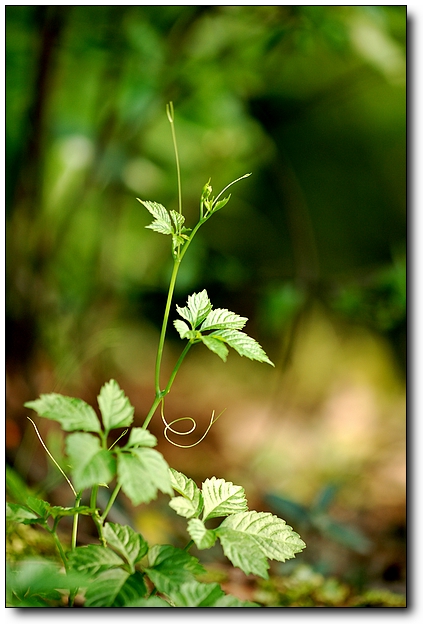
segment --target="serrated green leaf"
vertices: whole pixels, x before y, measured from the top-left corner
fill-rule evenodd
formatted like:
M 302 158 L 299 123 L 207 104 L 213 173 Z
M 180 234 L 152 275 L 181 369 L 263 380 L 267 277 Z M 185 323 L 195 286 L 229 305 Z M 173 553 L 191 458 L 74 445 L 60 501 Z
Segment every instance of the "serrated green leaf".
M 176 607 L 190 607 L 194 608 L 205 607 L 211 607 L 215 605 L 216 601 L 225 595 L 220 586 L 216 583 L 202 583 L 195 580 L 192 580 L 183 584 L 178 588 L 173 589 L 168 593 Z
M 129 426 L 133 422 L 134 408 L 130 403 L 129 400 L 121 389 L 116 381 L 112 379 L 101 388 L 98 398 L 98 402 L 102 416 L 105 431 L 108 432 L 112 429 Z
M 180 213 L 173 210 L 171 210 L 170 213 L 171 218 L 175 226 L 175 231 L 177 232 L 181 232 L 182 230 L 183 225 L 185 221 L 185 217 L 181 214 Z
M 146 228 L 151 229 L 158 232 L 163 234 L 168 235 L 173 233 L 173 229 L 170 216 L 168 212 L 165 207 L 160 204 L 156 202 L 150 201 L 144 201 L 138 198 L 137 199 L 142 205 L 146 207 L 148 211 L 152 214 L 155 219 L 150 225 L 146 226 Z
M 218 309 L 211 310 L 201 325 L 200 331 L 220 329 L 232 329 L 241 330 L 245 325 L 248 320 L 248 318 L 240 316 L 226 309 L 216 308 Z
M 176 319 L 173 323 L 180 336 L 182 339 L 189 338 L 191 337 L 192 331 L 187 324 L 183 321 L 179 319 Z
M 49 509 L 49 515 L 53 518 L 70 517 L 76 515 L 92 515 L 95 510 L 88 506 L 70 507 L 54 506 Z
M 216 212 L 225 206 L 228 202 L 230 200 L 231 194 L 230 194 L 225 198 L 216 202 L 213 207 L 213 213 Z
M 217 336 L 235 350 L 239 353 L 239 355 L 248 357 L 249 359 L 267 363 L 274 367 L 274 365 L 268 357 L 258 342 L 243 332 L 232 329 L 221 329 L 213 332 L 210 336 Z
M 132 427 L 130 435 L 127 444 L 122 448 L 127 449 L 134 447 L 155 447 L 157 444 L 157 438 L 147 430 L 140 427 Z
M 75 487 L 78 491 L 103 483 L 109 483 L 114 477 L 116 473 L 116 464 L 115 459 L 111 451 L 102 449 L 98 438 L 88 433 L 75 433 L 68 436 L 66 440 L 66 449 L 71 463 L 73 482 Z
M 27 524 L 31 524 L 38 523 L 44 520 L 35 513 L 26 507 L 18 504 L 10 503 L 6 503 L 6 520 L 9 522 L 13 522 Z
M 45 418 L 59 422 L 65 431 L 75 431 L 79 430 L 100 433 L 101 429 L 100 423 L 95 412 L 92 407 L 80 399 L 69 397 L 54 393 L 42 394 L 39 399 L 25 403 L 24 406 L 37 412 L 39 416 Z
M 192 479 L 190 479 L 183 474 L 171 468 L 170 469 L 171 487 L 182 496 L 173 498 L 169 502 L 169 504 L 173 510 L 180 515 L 187 518 L 198 517 L 202 511 L 203 505 L 203 501 L 201 491 Z
M 48 518 L 51 508 L 50 504 L 48 502 L 34 496 L 28 496 L 26 502 L 26 506 L 37 513 L 40 516 L 45 519 Z
M 285 521 L 267 512 L 246 511 L 227 517 L 215 531 L 219 538 L 225 554 L 235 566 L 240 567 L 246 574 L 253 573 L 267 579 L 268 558 L 283 562 L 288 559 L 292 558 L 306 546 L 301 539 Z
M 201 492 L 195 482 L 182 473 L 170 467 L 169 471 L 170 473 L 171 485 L 173 489 L 186 498 L 190 500 L 193 500 L 197 494 Z
M 209 335 L 203 336 L 202 334 L 201 339 L 202 341 L 208 349 L 215 353 L 225 362 L 226 362 L 229 351 L 222 340 L 217 336 Z
M 131 527 L 113 523 L 106 523 L 104 529 L 104 538 L 107 540 L 107 544 L 117 551 L 122 557 L 124 557 L 131 567 L 133 573 L 134 571 L 134 565 L 144 557 L 148 550 L 148 545 L 140 534 L 133 530 Z
M 183 308 L 176 306 L 178 313 L 191 324 L 192 329 L 194 329 L 203 322 L 203 321 L 212 309 L 212 307 L 206 289 L 198 293 L 194 293 L 187 298 L 187 306 Z
M 67 556 L 71 569 L 80 572 L 84 572 L 88 574 L 94 575 L 102 571 L 118 567 L 123 566 L 124 562 L 121 557 L 112 550 L 96 544 L 90 544 L 90 545 L 78 547 L 69 552 Z
M 194 575 L 203 573 L 204 569 L 195 557 L 191 556 L 185 551 L 170 545 L 158 545 L 151 547 L 148 554 L 149 566 L 144 571 L 154 584 L 157 590 L 169 595 L 172 590 L 178 590 L 183 583 L 194 580 Z
M 233 484 L 232 482 L 228 482 L 223 479 L 212 478 L 206 479 L 202 485 L 202 490 L 204 505 L 203 518 L 204 522 L 212 518 L 224 516 L 231 514 L 235 514 L 248 509 L 244 488 Z
M 190 518 L 197 517 L 201 512 L 202 506 L 199 497 L 197 501 L 191 501 L 180 496 L 172 498 L 169 502 L 169 506 L 179 515 L 186 518 Z
M 134 505 L 149 502 L 157 497 L 158 490 L 171 495 L 173 494 L 170 481 L 169 468 L 163 457 L 159 452 L 149 448 L 136 448 L 128 452 L 118 452 L 118 481 L 121 486 L 123 491 L 128 497 Z
M 216 538 L 216 531 L 206 528 L 203 521 L 198 518 L 192 518 L 188 523 L 188 532 L 190 536 L 193 540 L 199 550 L 208 549 L 215 545 Z
M 121 568 L 117 568 L 104 571 L 91 582 L 88 585 L 85 596 L 85 607 L 99 608 L 104 607 L 112 607 L 118 595 L 129 578 L 129 573 Z

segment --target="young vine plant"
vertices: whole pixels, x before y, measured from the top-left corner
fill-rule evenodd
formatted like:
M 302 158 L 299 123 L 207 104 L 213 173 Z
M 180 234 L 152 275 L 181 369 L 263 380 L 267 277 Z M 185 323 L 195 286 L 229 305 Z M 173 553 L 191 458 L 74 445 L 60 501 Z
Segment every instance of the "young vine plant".
M 274 366 L 262 347 L 243 330 L 248 319 L 226 309 L 214 308 L 205 289 L 190 295 L 184 308 L 176 305 L 173 324 L 185 344 L 167 381 L 162 386 L 161 365 L 177 276 L 182 261 L 199 229 L 229 202 L 230 194 L 224 195 L 229 187 L 251 174 L 246 174 L 230 183 L 214 198 L 210 179 L 201 193 L 198 223 L 192 228 L 187 228 L 182 210 L 181 178 L 174 126 L 174 110 L 171 102 L 167 107 L 176 159 L 179 205 L 178 211 L 168 210 L 160 203 L 138 199 L 154 219 L 146 228 L 170 237 L 173 265 L 158 345 L 155 369 L 155 397 L 142 426 L 133 426 L 134 408 L 116 381 L 112 379 L 104 384 L 98 395 L 99 418 L 94 408 L 82 400 L 55 393 L 45 394 L 24 404 L 40 417 L 58 422 L 65 433 L 66 466 L 60 466 L 43 442 L 35 422 L 30 420 L 45 450 L 68 484 L 74 501 L 71 507 L 54 506 L 30 494 L 18 502 L 7 502 L 7 522 L 12 527 L 19 523 L 43 527 L 53 538 L 57 551 L 57 561 L 33 560 L 7 565 L 7 604 L 13 607 L 54 607 L 58 606 L 109 607 L 259 607 L 258 603 L 241 600 L 224 592 L 218 583 L 200 581 L 204 569 L 198 558 L 188 552 L 194 544 L 199 551 L 212 548 L 218 541 L 228 561 L 245 573 L 268 579 L 269 560 L 283 562 L 294 557 L 306 547 L 304 541 L 284 520 L 270 513 L 250 510 L 243 487 L 213 476 L 198 486 L 192 479 L 170 467 L 161 453 L 156 450 L 157 438 L 147 429 L 151 419 L 159 410 L 164 426 L 164 436 L 170 442 L 169 434 L 186 435 L 174 428 L 181 418 L 168 423 L 165 416 L 164 401 L 182 364 L 193 345 L 202 344 L 226 363 L 230 348 L 246 358 Z M 169 544 L 151 546 L 134 527 L 106 521 L 120 492 L 124 493 L 134 506 L 151 503 L 160 492 L 169 497 L 169 505 L 173 512 L 186 519 L 187 545 L 182 549 Z M 78 545 L 78 521 L 81 516 L 90 516 L 98 535 L 98 543 Z M 58 530 L 61 519 L 70 517 L 72 530 L 66 541 Z M 98 501 L 100 487 L 112 492 L 102 509 Z M 194 445 L 173 444 L 187 448 L 199 443 L 217 420 L 213 412 L 207 431 Z M 110 444 L 110 432 L 123 429 L 115 442 Z M 196 428 L 195 420 L 189 418 L 193 425 L 188 434 Z

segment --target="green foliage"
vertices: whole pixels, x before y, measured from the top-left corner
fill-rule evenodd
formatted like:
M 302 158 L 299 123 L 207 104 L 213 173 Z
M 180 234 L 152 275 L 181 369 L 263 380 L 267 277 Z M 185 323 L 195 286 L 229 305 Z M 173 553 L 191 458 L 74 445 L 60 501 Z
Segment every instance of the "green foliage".
M 198 578 L 205 571 L 199 560 L 187 552 L 194 543 L 200 551 L 211 548 L 218 538 L 227 558 L 246 574 L 253 573 L 267 579 L 268 560 L 286 561 L 305 548 L 304 542 L 284 521 L 269 513 L 249 511 L 244 488 L 216 477 L 207 478 L 200 489 L 193 480 L 170 468 L 161 453 L 156 450 L 157 438 L 146 429 L 160 404 L 165 425 L 164 436 L 170 427 L 163 416 L 164 398 L 170 389 L 182 362 L 192 344 L 202 342 L 226 362 L 229 345 L 242 356 L 273 365 L 260 345 L 242 331 L 247 319 L 225 309 L 213 309 L 206 290 L 189 295 L 186 307 L 176 307 L 182 320 L 174 322 L 181 338 L 189 341 L 175 365 L 166 387 L 161 389 L 161 362 L 173 293 L 180 264 L 194 236 L 203 223 L 226 204 L 230 196 L 219 200 L 228 187 L 247 176 L 243 176 L 228 185 L 214 198 L 209 180 L 201 194 L 199 222 L 192 230 L 185 228 L 183 214 L 167 210 L 159 203 L 139 200 L 155 218 L 147 228 L 172 237 L 173 267 L 157 354 L 155 375 L 156 395 L 142 427 L 132 427 L 126 443 L 120 443 L 128 428 L 110 445 L 108 440 L 110 431 L 131 427 L 134 419 L 134 408 L 117 382 L 113 379 L 103 385 L 98 396 L 101 423 L 92 407 L 82 400 L 51 393 L 24 404 L 40 416 L 58 422 L 67 434 L 65 445 L 67 465 L 70 469 L 71 480 L 59 465 L 42 440 L 35 423 L 35 430 L 46 452 L 65 478 L 75 497 L 74 507 L 52 506 L 47 502 L 22 491 L 17 502 L 7 503 L 8 524 L 38 524 L 52 535 L 61 561 L 60 568 L 53 562 L 35 583 L 32 574 L 41 570 L 39 562 L 29 567 L 26 575 L 20 576 L 17 568 L 10 570 L 8 582 L 8 606 L 58 606 L 64 594 L 71 607 L 77 598 L 88 608 L 109 607 L 253 607 L 258 605 L 226 595 L 218 584 L 201 582 Z M 130 526 L 105 521 L 120 490 L 125 494 L 133 505 L 150 503 L 161 492 L 170 497 L 169 505 L 177 514 L 187 519 L 187 530 L 191 540 L 183 550 L 170 544 L 149 545 L 142 535 Z M 77 546 L 78 520 L 81 514 L 90 516 L 97 530 L 99 543 Z M 70 550 L 63 546 L 58 533 L 58 522 L 65 517 L 71 517 L 73 522 Z M 98 488 L 115 484 L 104 511 L 97 507 Z M 81 505 L 82 493 L 90 489 L 90 506 Z M 220 525 L 212 529 L 206 527 L 206 521 L 224 518 Z M 168 106 L 168 118 L 173 125 L 173 105 Z M 179 162 L 175 145 L 180 196 Z M 212 418 L 209 428 L 217 419 Z
M 244 327 L 248 319 L 226 309 L 213 309 L 206 290 L 188 296 L 187 306 L 182 308 L 176 305 L 179 314 L 190 324 L 191 328 L 183 321 L 178 319 L 174 321 L 174 325 L 182 339 L 187 339 L 194 343 L 201 341 L 208 348 L 219 356 L 225 362 L 227 358 L 228 352 L 226 344 L 233 348 L 238 354 L 260 362 L 265 362 L 274 366 L 258 342 L 240 330 Z M 204 334 L 205 330 L 210 333 Z

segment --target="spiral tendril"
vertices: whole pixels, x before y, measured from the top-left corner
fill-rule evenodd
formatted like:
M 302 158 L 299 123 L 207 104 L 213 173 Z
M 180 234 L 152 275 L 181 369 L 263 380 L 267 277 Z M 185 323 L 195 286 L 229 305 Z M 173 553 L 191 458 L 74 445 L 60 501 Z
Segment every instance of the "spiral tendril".
M 169 438 L 168 431 L 169 431 L 175 435 L 181 436 L 188 435 L 194 432 L 197 426 L 195 419 L 187 416 L 175 419 L 169 423 L 166 420 L 164 414 L 164 400 L 161 401 L 161 416 L 165 427 L 163 432 L 164 436 L 169 443 L 180 448 L 191 448 L 199 444 L 206 437 L 212 426 L 220 417 L 225 412 L 226 408 L 215 418 L 215 410 L 212 411 L 210 422 L 206 430 L 199 440 L 189 445 L 182 445 L 175 442 Z M 176 423 L 189 420 L 192 424 L 190 429 L 184 432 L 174 429 L 173 427 Z

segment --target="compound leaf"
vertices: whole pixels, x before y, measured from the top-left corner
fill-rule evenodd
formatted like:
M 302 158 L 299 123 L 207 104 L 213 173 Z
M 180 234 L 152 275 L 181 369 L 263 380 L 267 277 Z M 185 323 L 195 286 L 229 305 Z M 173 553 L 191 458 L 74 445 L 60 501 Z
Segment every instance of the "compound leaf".
M 219 538 L 225 554 L 235 566 L 240 567 L 246 574 L 253 573 L 264 578 L 268 578 L 267 571 L 269 565 L 267 559 L 272 559 L 283 562 L 288 559 L 292 558 L 306 546 L 301 539 L 285 521 L 267 512 L 246 511 L 227 517 L 215 531 Z
M 173 494 L 170 482 L 169 469 L 168 465 L 161 454 L 159 452 L 149 448 L 135 448 L 127 452 L 118 451 L 118 481 L 121 486 L 123 491 L 128 497 L 134 505 L 149 502 L 157 497 L 158 490 L 171 495 Z
M 216 532 L 212 530 L 206 528 L 203 521 L 198 518 L 192 518 L 188 523 L 188 533 L 195 543 L 198 549 L 201 550 L 208 549 L 215 545 L 216 538 Z
M 98 484 L 107 484 L 113 479 L 116 473 L 116 464 L 115 459 L 111 451 L 102 449 L 98 438 L 88 433 L 75 433 L 68 436 L 66 440 L 66 448 L 71 464 L 73 481 L 74 485 L 77 490 L 82 490 Z
M 206 479 L 202 485 L 202 490 L 204 505 L 203 520 L 206 521 L 212 518 L 234 514 L 244 511 L 248 509 L 244 488 L 233 484 L 222 479 L 217 479 L 215 476 L 209 479 Z
M 85 607 L 111 607 L 114 603 L 118 595 L 129 578 L 129 573 L 121 568 L 115 568 L 106 570 L 97 576 L 93 581 L 88 584 L 85 596 Z
M 155 220 L 150 224 L 145 227 L 166 235 L 173 233 L 173 229 L 171 219 L 168 212 L 165 207 L 160 204 L 156 202 L 150 201 L 144 201 L 138 198 L 137 199 L 153 216 Z
M 194 575 L 199 574 L 204 572 L 204 568 L 199 563 L 197 559 L 185 551 L 170 545 L 157 545 L 150 548 L 148 555 L 149 561 L 149 567 L 145 569 L 145 572 L 155 586 L 158 591 L 170 595 L 173 590 L 178 590 L 183 583 L 194 580 Z
M 248 318 L 239 316 L 239 315 L 226 309 L 216 308 L 218 309 L 211 310 L 203 322 L 199 331 L 221 329 L 234 329 L 239 330 L 243 328 L 248 320 Z
M 98 398 L 98 402 L 102 416 L 104 427 L 106 432 L 110 431 L 111 429 L 130 426 L 133 420 L 134 408 L 130 403 L 129 400 L 121 389 L 116 381 L 112 379 L 101 388 Z
M 187 324 L 183 321 L 179 319 L 176 319 L 173 323 L 180 336 L 182 339 L 191 337 L 192 331 Z
M 267 363 L 274 366 L 273 362 L 268 357 L 258 342 L 243 332 L 233 329 L 221 329 L 213 332 L 210 336 L 214 336 L 218 337 L 239 353 L 239 355 L 248 357 L 249 359 Z
M 198 293 L 194 293 L 187 298 L 187 306 L 182 308 L 177 305 L 176 307 L 179 314 L 190 323 L 193 330 L 202 323 L 211 310 L 212 308 L 206 289 Z
M 112 523 L 106 523 L 104 529 L 104 536 L 108 544 L 122 556 L 130 565 L 133 573 L 134 571 L 134 565 L 148 552 L 148 545 L 140 534 L 135 531 L 129 526 Z
M 215 606 L 216 601 L 225 595 L 220 586 L 216 583 L 202 583 L 196 580 L 192 580 L 182 584 L 179 588 L 170 590 L 169 594 L 176 607 L 210 607 Z
M 112 550 L 96 544 L 90 544 L 90 545 L 78 547 L 68 553 L 69 566 L 76 571 L 94 575 L 102 571 L 122 566 L 124 562 L 121 557 Z
M 65 431 L 80 431 L 101 432 L 101 425 L 93 408 L 81 399 L 64 396 L 56 393 L 42 394 L 39 399 L 25 403 L 24 406 L 37 412 L 39 416 L 45 418 L 59 422 Z
M 137 447 L 155 447 L 157 444 L 157 438 L 147 430 L 140 427 L 132 427 L 130 435 L 127 444 L 122 448 L 127 449 Z
M 209 335 L 205 336 L 201 335 L 201 339 L 207 348 L 218 355 L 224 362 L 226 362 L 229 351 L 221 338 L 217 336 Z

